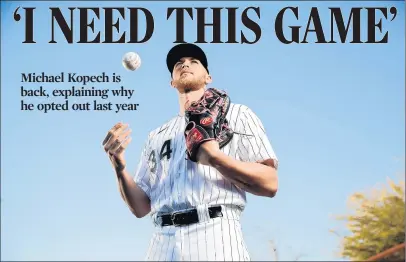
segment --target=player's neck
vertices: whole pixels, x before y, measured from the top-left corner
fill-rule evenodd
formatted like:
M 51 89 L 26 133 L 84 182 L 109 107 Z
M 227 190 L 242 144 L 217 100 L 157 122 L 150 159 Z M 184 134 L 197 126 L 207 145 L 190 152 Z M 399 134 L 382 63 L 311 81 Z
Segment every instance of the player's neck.
M 184 116 L 185 108 L 188 105 L 194 101 L 196 101 L 201 98 L 206 88 L 204 88 L 206 87 L 195 90 L 192 90 L 186 93 L 185 92 L 181 93 L 180 92 L 178 93 L 179 99 L 179 104 L 180 108 L 179 115 Z

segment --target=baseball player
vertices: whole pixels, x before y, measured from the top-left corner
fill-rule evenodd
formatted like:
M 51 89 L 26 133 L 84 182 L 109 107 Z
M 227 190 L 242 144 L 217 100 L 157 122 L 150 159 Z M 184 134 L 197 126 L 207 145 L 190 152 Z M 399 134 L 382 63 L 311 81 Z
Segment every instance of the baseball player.
M 217 111 L 207 113 L 214 118 L 219 117 L 232 132 L 226 143 L 221 143 L 216 138 L 200 139 L 204 134 L 204 126 L 194 122 L 190 126 L 192 111 L 188 109 L 202 99 L 209 90 L 206 86 L 212 82 L 206 56 L 201 48 L 193 44 L 180 44 L 173 47 L 167 55 L 167 66 L 171 76 L 171 86 L 176 89 L 179 99 L 179 113 L 162 125 L 150 132 L 144 146 L 135 175 L 131 176 L 126 167 L 125 150 L 131 141 L 129 124 L 117 123 L 108 133 L 103 142 L 104 147 L 115 170 L 121 195 L 131 211 L 138 219 L 150 214 L 155 228 L 145 260 L 151 261 L 250 261 L 250 256 L 243 237 L 240 219 L 246 203 L 246 193 L 267 197 L 274 197 L 278 188 L 277 168 L 278 161 L 261 121 L 249 107 L 231 102 L 227 103 L 226 96 L 221 92 L 209 94 L 213 101 L 224 101 L 224 107 L 219 106 Z

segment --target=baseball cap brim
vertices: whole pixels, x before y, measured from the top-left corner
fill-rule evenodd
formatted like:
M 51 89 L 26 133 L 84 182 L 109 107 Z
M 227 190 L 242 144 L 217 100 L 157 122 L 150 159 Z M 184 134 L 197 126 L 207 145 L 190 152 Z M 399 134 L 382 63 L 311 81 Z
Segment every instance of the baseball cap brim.
M 209 72 L 208 67 L 208 63 L 207 58 L 204 52 L 201 48 L 196 45 L 188 43 L 184 43 L 186 44 L 179 44 L 171 48 L 172 49 L 168 52 L 166 61 L 168 69 L 171 73 L 172 74 L 174 66 L 181 58 L 186 57 L 192 57 L 199 60 L 204 67 L 206 68 L 207 72 Z

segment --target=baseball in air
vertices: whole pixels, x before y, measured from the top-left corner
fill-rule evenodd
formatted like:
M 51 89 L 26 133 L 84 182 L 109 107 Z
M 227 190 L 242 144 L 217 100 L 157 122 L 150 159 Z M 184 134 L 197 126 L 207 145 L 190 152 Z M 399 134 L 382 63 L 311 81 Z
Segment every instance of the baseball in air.
M 123 56 L 122 61 L 123 66 L 128 70 L 134 71 L 138 69 L 141 65 L 141 59 L 139 55 L 137 53 L 133 52 L 128 52 Z

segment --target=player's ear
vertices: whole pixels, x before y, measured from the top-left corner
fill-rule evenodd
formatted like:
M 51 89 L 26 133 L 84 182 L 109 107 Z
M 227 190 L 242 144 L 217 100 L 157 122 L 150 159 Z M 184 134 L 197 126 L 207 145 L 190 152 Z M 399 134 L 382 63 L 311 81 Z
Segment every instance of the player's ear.
M 170 84 L 174 89 L 175 87 L 173 78 L 171 75 L 171 79 Z
M 206 77 L 205 81 L 206 79 L 205 83 L 206 81 L 206 84 L 212 83 L 212 79 L 211 75 L 207 74 Z

